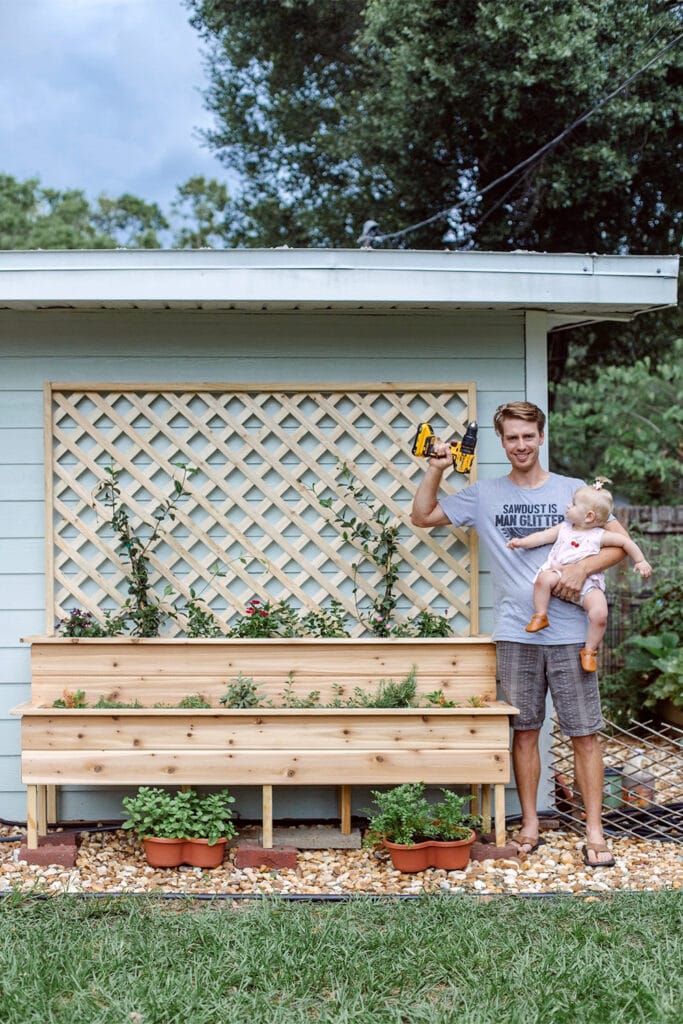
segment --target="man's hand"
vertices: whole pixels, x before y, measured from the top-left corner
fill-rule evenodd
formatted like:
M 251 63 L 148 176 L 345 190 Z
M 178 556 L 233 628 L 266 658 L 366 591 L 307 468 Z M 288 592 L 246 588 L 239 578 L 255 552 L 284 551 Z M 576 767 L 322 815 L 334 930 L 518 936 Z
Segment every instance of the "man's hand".
M 428 464 L 442 470 L 442 471 L 453 466 L 453 457 L 449 444 L 436 438 L 432 445 L 432 450 L 434 454 L 428 459 Z
M 578 562 L 569 564 L 558 568 L 561 569 L 561 575 L 552 591 L 553 596 L 560 598 L 566 601 L 577 602 L 580 596 L 581 590 L 586 579 L 589 574 L 582 566 L 587 559 Z

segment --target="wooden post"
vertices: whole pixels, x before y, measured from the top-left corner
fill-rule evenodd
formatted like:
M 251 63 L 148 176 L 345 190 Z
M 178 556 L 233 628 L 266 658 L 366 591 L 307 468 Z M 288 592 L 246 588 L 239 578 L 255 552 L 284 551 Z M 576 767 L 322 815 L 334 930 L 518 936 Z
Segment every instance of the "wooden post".
M 343 835 L 350 835 L 351 831 L 351 786 L 343 784 L 339 787 L 339 799 L 340 813 L 341 831 Z
M 491 784 L 483 784 L 481 788 L 481 796 L 482 794 L 481 805 L 482 830 L 485 835 L 491 831 Z
M 262 785 L 262 845 L 264 849 L 273 849 L 273 788 L 271 784 Z
M 494 807 L 495 829 L 495 842 L 497 846 L 505 846 L 506 840 L 505 809 L 505 783 L 498 783 L 494 785 Z
M 38 791 L 39 787 L 30 783 L 27 787 L 27 845 L 28 849 L 38 849 Z
M 57 805 L 57 785 L 49 785 L 46 787 L 47 791 L 47 824 L 51 824 L 56 825 L 58 820 Z

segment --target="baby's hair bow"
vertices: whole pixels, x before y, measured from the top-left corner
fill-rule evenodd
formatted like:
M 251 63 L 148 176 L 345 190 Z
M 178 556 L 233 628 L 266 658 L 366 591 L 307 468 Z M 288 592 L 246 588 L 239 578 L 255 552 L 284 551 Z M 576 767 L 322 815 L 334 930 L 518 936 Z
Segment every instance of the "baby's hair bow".
M 606 485 L 613 483 L 609 478 L 605 477 L 596 477 L 596 478 L 593 484 L 593 488 L 599 491 Z

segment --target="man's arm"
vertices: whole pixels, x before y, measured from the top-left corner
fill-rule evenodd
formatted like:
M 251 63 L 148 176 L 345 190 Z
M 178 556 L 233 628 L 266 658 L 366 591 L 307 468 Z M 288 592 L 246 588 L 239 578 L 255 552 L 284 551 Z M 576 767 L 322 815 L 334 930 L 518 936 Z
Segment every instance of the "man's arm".
M 443 511 L 438 501 L 438 493 L 443 472 L 452 462 L 449 451 L 448 459 L 430 459 L 429 464 L 415 494 L 411 511 L 411 523 L 417 527 L 431 527 L 450 524 L 450 520 Z
M 582 560 L 561 567 L 561 576 L 552 591 L 554 596 L 571 601 L 576 601 L 586 579 L 592 574 L 602 572 L 619 563 L 625 556 L 625 551 L 622 547 L 606 546 L 600 550 L 597 554 L 588 556 Z M 609 523 L 610 531 L 621 534 L 628 539 L 628 533 L 617 520 Z

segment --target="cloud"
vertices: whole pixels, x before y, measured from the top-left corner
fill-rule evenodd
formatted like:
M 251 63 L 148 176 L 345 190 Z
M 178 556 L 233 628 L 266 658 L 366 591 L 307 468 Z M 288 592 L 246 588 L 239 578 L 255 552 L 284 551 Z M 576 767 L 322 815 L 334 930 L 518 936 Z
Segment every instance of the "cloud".
M 127 191 L 168 206 L 176 185 L 199 173 L 227 180 L 228 174 L 201 144 L 197 131 L 210 125 L 210 115 L 203 110 L 200 91 L 206 84 L 198 34 L 189 26 L 187 9 L 177 0 L 0 0 L 0 36 L 3 40 L 3 58 L 0 71 L 0 171 L 22 179 L 37 175 L 46 187 L 83 189 L 91 197 L 103 192 L 113 196 Z

